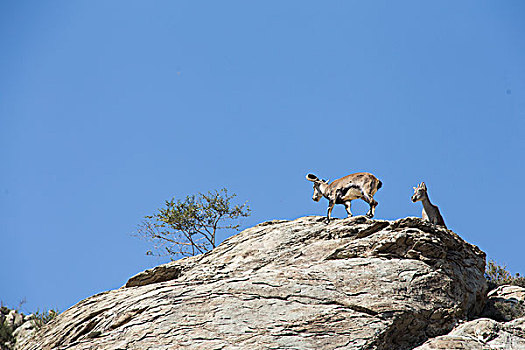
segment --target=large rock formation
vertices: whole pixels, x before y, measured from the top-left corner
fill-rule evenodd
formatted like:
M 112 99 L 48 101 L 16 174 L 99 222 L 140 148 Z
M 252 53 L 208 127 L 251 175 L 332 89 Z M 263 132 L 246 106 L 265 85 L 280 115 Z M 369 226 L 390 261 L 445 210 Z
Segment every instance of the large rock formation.
M 411 349 L 429 338 L 447 333 L 460 321 L 473 317 L 482 311 L 487 288 L 484 276 L 485 254 L 476 247 L 465 242 L 453 232 L 415 218 L 388 221 L 372 220 L 362 217 L 334 220 L 327 225 L 322 217 L 305 217 L 292 221 L 270 221 L 246 230 L 226 240 L 217 248 L 206 254 L 173 262 L 141 273 L 130 279 L 124 287 L 87 298 L 60 315 L 33 338 L 18 345 L 22 349 L 243 349 Z

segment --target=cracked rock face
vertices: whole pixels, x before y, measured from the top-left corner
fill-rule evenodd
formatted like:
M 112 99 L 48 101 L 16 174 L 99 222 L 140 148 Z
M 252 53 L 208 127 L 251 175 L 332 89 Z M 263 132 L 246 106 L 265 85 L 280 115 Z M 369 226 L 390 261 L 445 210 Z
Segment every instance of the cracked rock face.
M 388 221 L 372 220 L 362 217 L 334 220 L 328 225 L 323 222 L 324 217 L 305 217 L 292 221 L 270 221 L 246 230 L 228 239 L 210 253 L 165 264 L 132 277 L 124 287 L 87 298 L 60 315 L 29 341 L 19 344 L 20 349 L 308 349 L 411 349 L 429 338 L 447 333 L 461 320 L 480 314 L 487 288 L 484 276 L 485 254 L 476 247 L 465 242 L 453 232 L 415 218 Z

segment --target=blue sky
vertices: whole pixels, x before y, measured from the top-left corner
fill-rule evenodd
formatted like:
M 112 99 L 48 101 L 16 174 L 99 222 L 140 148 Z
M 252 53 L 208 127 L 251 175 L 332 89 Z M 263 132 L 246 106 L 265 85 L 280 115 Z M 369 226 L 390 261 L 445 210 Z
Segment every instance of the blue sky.
M 438 205 L 449 227 L 514 272 L 525 273 L 525 234 L 521 225 L 525 144 L 525 3 L 521 1 L 490 2 L 338 1 L 323 4 L 312 1 L 203 1 L 1 1 L 0 5 L 0 267 L 0 300 L 13 307 L 26 298 L 25 312 L 46 308 L 64 309 L 95 293 L 120 287 L 134 274 L 168 260 L 144 255 L 151 246 L 131 235 L 145 215 L 151 214 L 169 198 L 226 187 L 251 204 L 252 215 L 241 222 L 247 228 L 263 221 L 325 214 L 327 202 L 313 203 L 311 184 L 304 179 L 308 171 L 331 180 L 353 172 L 370 171 L 384 182 L 377 195 L 376 219 L 392 219 L 421 215 L 421 205 L 411 203 L 412 187 L 425 180 L 432 201 Z M 364 214 L 368 208 L 364 202 L 354 201 L 353 214 Z M 341 205 L 332 213 L 337 217 L 346 217 Z

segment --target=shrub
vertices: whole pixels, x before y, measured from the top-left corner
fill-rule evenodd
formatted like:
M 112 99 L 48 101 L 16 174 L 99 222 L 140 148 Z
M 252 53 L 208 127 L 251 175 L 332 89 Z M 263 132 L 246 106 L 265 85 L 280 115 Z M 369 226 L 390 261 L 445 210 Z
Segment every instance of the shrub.
M 13 330 L 6 324 L 2 322 L 0 322 L 0 349 L 2 350 L 6 349 L 6 350 L 11 348 L 12 344 L 14 344 Z
M 56 317 L 60 313 L 56 310 L 52 309 L 48 310 L 45 310 L 41 312 L 38 309 L 33 315 L 33 319 L 31 320 L 34 326 L 37 330 L 40 329 L 46 324 Z
M 507 269 L 507 265 L 501 265 L 497 264 L 494 260 L 488 260 L 485 271 L 485 277 L 487 281 L 489 287 L 489 291 L 494 289 L 502 285 L 513 285 L 520 286 L 525 288 L 525 278 L 521 277 L 519 273 L 517 273 L 513 276 Z
M 489 300 L 482 313 L 480 316 L 490 318 L 499 322 L 506 322 L 525 316 L 525 304 L 521 301 L 517 302 L 498 299 L 494 300 Z

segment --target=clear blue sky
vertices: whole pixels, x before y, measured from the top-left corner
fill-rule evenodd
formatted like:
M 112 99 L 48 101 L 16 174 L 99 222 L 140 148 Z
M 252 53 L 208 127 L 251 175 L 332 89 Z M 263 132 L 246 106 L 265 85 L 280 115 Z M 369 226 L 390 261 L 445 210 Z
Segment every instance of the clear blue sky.
M 376 219 L 394 219 L 421 214 L 421 203 L 411 203 L 412 187 L 422 180 L 427 183 L 431 200 L 438 205 L 449 227 L 514 272 L 525 273 L 523 224 L 525 119 L 525 1 L 457 1 L 439 2 L 403 1 L 258 1 L 11 1 L 0 2 L 0 300 L 13 307 L 26 298 L 25 312 L 46 308 L 64 309 L 93 294 L 122 286 L 130 276 L 168 260 L 145 256 L 148 243 L 131 236 L 144 215 L 152 214 L 167 199 L 226 186 L 251 205 L 254 214 L 241 223 L 246 228 L 263 221 L 325 214 L 327 202 L 313 203 L 311 184 L 304 179 L 307 172 L 333 179 L 358 171 L 371 171 L 385 184 L 377 194 Z M 365 214 L 368 205 L 355 200 L 354 214 Z M 346 217 L 341 205 L 333 211 L 336 217 Z

